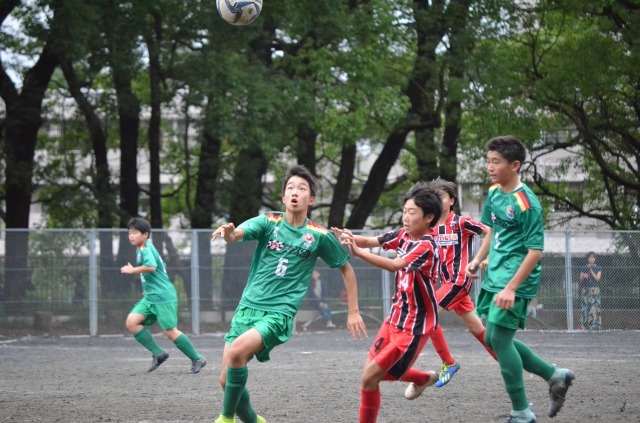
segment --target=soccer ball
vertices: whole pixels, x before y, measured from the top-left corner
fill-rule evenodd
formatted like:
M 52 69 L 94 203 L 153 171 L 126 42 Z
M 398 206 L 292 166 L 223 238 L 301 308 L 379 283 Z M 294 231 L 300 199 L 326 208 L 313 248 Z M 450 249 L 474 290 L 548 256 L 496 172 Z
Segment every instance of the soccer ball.
M 218 12 L 224 20 L 231 24 L 240 26 L 249 24 L 257 19 L 262 9 L 262 0 L 216 0 Z

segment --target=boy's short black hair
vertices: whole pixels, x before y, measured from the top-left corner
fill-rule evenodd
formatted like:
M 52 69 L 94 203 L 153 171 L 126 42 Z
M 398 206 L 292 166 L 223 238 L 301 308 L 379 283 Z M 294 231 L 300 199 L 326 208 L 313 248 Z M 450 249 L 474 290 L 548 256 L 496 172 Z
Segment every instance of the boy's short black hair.
M 295 165 L 288 170 L 285 175 L 283 179 L 282 188 L 282 196 L 284 196 L 286 188 L 287 183 L 292 177 L 297 176 L 302 178 L 306 180 L 309 184 L 311 192 L 311 196 L 315 197 L 317 189 L 317 185 L 315 177 L 312 174 L 304 165 Z
M 142 234 L 146 233 L 150 234 L 151 232 L 151 227 L 148 221 L 145 219 L 141 217 L 134 217 L 128 222 L 127 227 L 129 229 L 133 228 L 139 230 Z
M 448 181 L 438 177 L 427 184 L 428 188 L 436 192 L 443 192 L 447 194 L 450 198 L 454 199 L 453 208 L 457 203 L 458 191 L 457 186 L 455 182 Z
M 520 140 L 513 136 L 509 135 L 505 136 L 501 136 L 495 137 L 489 140 L 486 145 L 487 152 L 495 151 L 502 155 L 510 164 L 518 160 L 522 166 L 526 158 L 527 148 Z
M 424 182 L 418 182 L 408 191 L 404 198 L 403 204 L 409 200 L 413 200 L 417 206 L 421 208 L 424 216 L 432 213 L 434 217 L 430 224 L 431 228 L 435 226 L 439 220 L 442 214 L 442 201 L 438 194 L 427 186 Z

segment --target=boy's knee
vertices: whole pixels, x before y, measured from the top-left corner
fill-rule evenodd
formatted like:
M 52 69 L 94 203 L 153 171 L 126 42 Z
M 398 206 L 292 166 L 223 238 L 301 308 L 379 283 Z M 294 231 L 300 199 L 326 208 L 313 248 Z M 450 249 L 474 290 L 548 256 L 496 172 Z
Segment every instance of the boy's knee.
M 228 351 L 227 355 L 229 364 L 232 367 L 240 367 L 244 366 L 248 362 L 249 356 L 245 350 L 241 347 L 232 343 Z

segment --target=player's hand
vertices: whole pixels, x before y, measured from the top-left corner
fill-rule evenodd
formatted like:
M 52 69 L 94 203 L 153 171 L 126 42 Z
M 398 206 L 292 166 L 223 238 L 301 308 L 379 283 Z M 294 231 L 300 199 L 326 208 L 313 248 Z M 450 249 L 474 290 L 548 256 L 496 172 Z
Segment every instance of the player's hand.
M 477 273 L 478 270 L 480 266 L 480 263 L 475 259 L 474 259 L 468 263 L 466 269 L 466 273 L 470 280 L 471 279 L 477 279 L 480 277 Z
M 508 310 L 514 307 L 515 300 L 515 291 L 509 288 L 505 288 L 497 294 L 494 298 L 494 302 L 499 309 Z
M 355 244 L 354 236 L 352 232 L 346 228 L 342 229 L 335 227 L 331 227 L 332 230 L 342 245 L 346 245 Z
M 366 327 L 362 318 L 359 312 L 348 312 L 347 328 L 350 333 L 353 339 L 356 339 L 356 336 L 360 341 L 363 337 L 368 337 L 366 331 Z
M 488 259 L 484 259 L 480 264 L 480 269 L 485 272 L 488 266 Z
M 235 225 L 232 223 L 228 223 L 222 225 L 215 230 L 212 234 L 211 241 L 212 241 L 219 237 L 223 238 L 227 243 L 233 242 L 233 233 L 235 229 Z
M 121 273 L 126 274 L 133 274 L 134 272 L 134 267 L 129 263 L 127 263 L 127 265 L 121 267 Z

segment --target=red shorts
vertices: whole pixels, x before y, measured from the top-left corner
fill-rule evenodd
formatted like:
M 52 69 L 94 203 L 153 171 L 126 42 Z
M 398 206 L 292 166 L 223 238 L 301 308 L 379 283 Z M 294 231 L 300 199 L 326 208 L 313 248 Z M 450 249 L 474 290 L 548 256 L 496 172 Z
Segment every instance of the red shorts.
M 444 282 L 436 292 L 436 298 L 439 306 L 447 311 L 454 310 L 459 315 L 467 312 L 471 312 L 475 310 L 475 306 L 468 294 L 467 290 L 461 286 Z
M 376 338 L 369 351 L 369 359 L 374 361 L 389 374 L 398 380 L 412 367 L 430 336 L 430 334 L 418 335 L 413 335 L 409 333 L 398 330 L 393 326 L 385 322 L 381 326 Z

